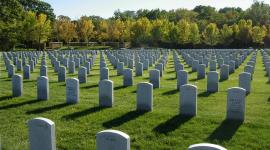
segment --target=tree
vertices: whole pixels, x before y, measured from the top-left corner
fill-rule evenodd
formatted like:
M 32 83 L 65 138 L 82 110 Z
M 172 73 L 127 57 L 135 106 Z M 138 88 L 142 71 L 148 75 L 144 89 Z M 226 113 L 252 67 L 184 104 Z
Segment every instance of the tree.
M 28 49 L 29 44 L 33 43 L 34 39 L 36 35 L 36 23 L 37 25 L 36 13 L 34 12 L 30 11 L 25 13 L 25 19 L 23 23 L 23 30 L 26 32 L 23 32 L 23 39 L 26 43 Z
M 36 41 L 37 42 L 39 46 L 39 51 L 40 49 L 40 44 L 41 44 L 47 41 L 49 37 L 51 34 L 51 27 L 50 23 L 51 24 L 50 20 L 48 20 L 46 15 L 44 14 L 39 14 L 37 18 L 37 22 L 35 26 L 35 36 L 34 41 Z
M 108 35 L 109 26 L 108 22 L 105 20 L 101 20 L 98 25 L 97 28 L 97 38 L 99 42 L 106 41 L 109 39 L 109 33 Z
M 21 39 L 21 36 L 23 32 L 23 19 L 24 21 L 23 9 L 19 3 L 15 0 L 2 0 L 0 3 L 0 17 L 1 15 L 0 24 L 0 49 L 3 50 L 9 50 L 15 46 Z
M 168 20 L 162 19 L 156 19 L 158 20 L 154 20 L 152 23 L 151 38 L 151 42 L 152 40 L 153 45 L 158 46 L 158 44 L 165 41 L 166 36 L 167 36 L 169 31 L 168 24 L 169 24 Z
M 234 34 L 232 27 L 231 27 L 226 24 L 224 24 L 222 29 L 220 29 L 220 44 L 227 46 L 231 44 L 233 41 L 233 32 Z
M 18 0 L 21 5 L 22 5 L 25 10 L 26 11 L 30 11 L 34 12 L 38 15 L 41 14 L 45 14 L 50 21 L 54 21 L 55 19 L 55 14 L 53 13 L 53 9 L 50 4 L 40 0 Z
M 252 40 L 255 44 L 259 44 L 259 45 L 263 44 L 263 39 L 265 38 L 267 31 L 266 27 L 265 26 L 259 27 L 261 26 L 254 26 L 252 29 Z
M 57 35 L 58 39 L 61 40 L 66 41 L 64 42 L 68 44 L 69 47 L 69 42 L 71 42 L 71 40 L 77 36 L 75 23 L 73 22 L 71 22 L 70 18 L 65 16 L 58 16 L 57 20 L 55 22 L 55 28 Z
M 151 36 L 151 32 L 150 34 L 151 28 L 151 22 L 146 18 L 140 18 L 142 19 L 138 19 L 133 25 L 131 29 L 132 34 L 131 37 L 133 45 L 136 45 L 147 44 Z
M 191 23 L 190 26 L 190 31 L 189 42 L 194 46 L 200 43 L 201 39 L 200 40 L 200 36 L 201 38 L 200 33 L 197 23 Z
M 208 24 L 202 35 L 203 35 L 204 40 L 205 44 L 212 46 L 214 46 L 218 43 L 219 39 L 219 29 L 218 29 L 216 24 L 215 23 L 212 23 Z
M 245 21 L 245 19 L 244 21 L 243 19 L 238 22 L 239 31 L 237 35 L 237 38 L 241 47 L 245 47 L 249 46 L 252 41 L 252 21 L 250 20 Z
M 189 22 L 184 19 L 181 19 L 177 24 L 178 29 L 179 27 L 179 39 L 178 37 L 179 41 L 179 44 L 183 45 L 188 43 L 189 42 L 190 32 L 190 27 Z
M 179 39 L 178 40 L 179 36 L 179 29 L 174 23 L 170 23 L 169 26 L 169 31 L 167 39 L 168 43 L 175 44 L 177 44 Z
M 255 2 L 251 7 L 246 10 L 246 17 L 247 19 L 251 19 L 255 25 L 266 25 L 270 23 L 270 7 L 269 5 L 264 3 L 265 2 Z
M 112 21 L 109 27 L 109 36 L 111 40 L 111 41 L 115 41 L 122 42 L 123 40 L 123 34 L 125 29 L 124 22 L 119 19 Z
M 90 40 L 90 39 L 94 37 L 94 25 L 90 19 L 86 17 L 81 17 L 79 21 L 78 22 L 77 28 L 78 30 L 79 39 L 84 41 L 87 42 L 87 47 L 88 45 L 88 44 Z

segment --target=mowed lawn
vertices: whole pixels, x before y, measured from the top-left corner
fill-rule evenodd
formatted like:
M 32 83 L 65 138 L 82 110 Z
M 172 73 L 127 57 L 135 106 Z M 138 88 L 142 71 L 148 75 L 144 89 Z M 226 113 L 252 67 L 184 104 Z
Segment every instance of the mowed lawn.
M 263 66 L 261 53 L 258 51 L 256 67 L 252 82 L 252 91 L 246 98 L 246 117 L 244 123 L 232 122 L 228 122 L 224 121 L 226 114 L 227 88 L 238 86 L 238 76 L 244 69 L 244 67 L 252 54 L 244 62 L 230 77 L 227 81 L 219 82 L 219 92 L 211 94 L 206 93 L 206 87 L 207 79 L 196 80 L 197 73 L 192 73 L 190 68 L 186 65 L 185 68 L 188 72 L 189 83 L 196 85 L 198 87 L 197 116 L 192 118 L 184 117 L 179 114 L 179 91 L 176 90 L 176 81 L 172 53 L 171 51 L 169 58 L 163 77 L 161 79 L 161 89 L 154 89 L 154 108 L 152 112 L 141 113 L 136 111 L 136 84 L 149 81 L 149 75 L 148 71 L 144 71 L 143 77 L 134 77 L 134 86 L 130 87 L 123 87 L 123 76 L 118 76 L 106 57 L 106 61 L 110 71 L 110 78 L 114 83 L 114 106 L 111 108 L 102 108 L 98 107 L 99 60 L 99 54 L 88 78 L 88 83 L 80 85 L 80 99 L 78 104 L 74 105 L 69 105 L 65 104 L 66 95 L 64 82 L 60 83 L 57 82 L 57 72 L 55 74 L 47 56 L 47 65 L 49 69 L 50 91 L 50 99 L 47 101 L 38 101 L 36 94 L 36 80 L 39 75 L 40 60 L 31 76 L 31 80 L 24 80 L 23 85 L 24 87 L 23 96 L 18 98 L 12 98 L 11 79 L 7 78 L 7 73 L 5 70 L 3 59 L 1 54 L 0 67 L 0 136 L 3 149 L 20 150 L 29 149 L 27 121 L 36 117 L 44 117 L 50 119 L 55 122 L 56 128 L 56 143 L 58 149 L 68 149 L 72 150 L 85 149 L 93 150 L 96 146 L 95 140 L 95 135 L 100 131 L 107 129 L 113 129 L 122 131 L 126 133 L 130 136 L 132 149 L 153 150 L 167 149 L 170 150 L 182 150 L 187 149 L 189 145 L 204 142 L 219 144 L 231 150 L 264 149 L 270 149 L 270 85 Z M 77 77 L 77 74 L 67 74 L 68 77 Z M 181 62 L 185 64 L 181 56 Z M 19 75 L 23 72 L 17 72 Z

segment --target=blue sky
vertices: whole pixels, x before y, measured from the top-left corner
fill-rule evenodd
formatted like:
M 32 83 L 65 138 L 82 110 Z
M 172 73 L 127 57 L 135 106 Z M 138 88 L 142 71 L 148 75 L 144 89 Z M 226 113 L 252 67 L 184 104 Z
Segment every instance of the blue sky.
M 113 16 L 113 12 L 118 9 L 122 10 L 120 11 L 127 10 L 150 9 L 158 8 L 167 10 L 179 8 L 185 8 L 192 9 L 198 5 L 209 5 L 218 8 L 222 8 L 227 6 L 240 7 L 244 9 L 248 8 L 253 2 L 253 0 L 43 0 L 46 2 L 50 3 L 52 6 L 56 15 L 65 15 L 70 17 L 73 19 L 78 19 L 80 16 L 85 15 L 89 16 L 90 15 L 97 15 L 106 18 Z M 270 2 L 270 0 L 265 0 L 266 4 Z

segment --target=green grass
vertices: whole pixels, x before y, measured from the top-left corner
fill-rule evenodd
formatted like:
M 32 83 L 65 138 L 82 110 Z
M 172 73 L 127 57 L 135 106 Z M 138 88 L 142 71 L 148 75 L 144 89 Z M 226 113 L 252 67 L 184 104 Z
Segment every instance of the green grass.
M 31 80 L 24 80 L 24 93 L 22 97 L 16 98 L 11 98 L 11 81 L 7 77 L 7 73 L 4 69 L 3 59 L 1 60 L 0 85 L 0 131 L 1 141 L 3 149 L 29 149 L 28 142 L 28 135 L 27 120 L 37 117 L 45 117 L 55 122 L 56 126 L 56 143 L 58 149 L 95 149 L 95 136 L 97 132 L 110 128 L 122 131 L 128 134 L 131 138 L 131 145 L 132 149 L 154 150 L 166 149 L 179 150 L 185 149 L 192 144 L 204 142 L 219 144 L 231 150 L 264 149 L 270 149 L 270 97 L 270 86 L 267 82 L 261 56 L 258 52 L 256 68 L 252 82 L 252 92 L 246 97 L 246 118 L 244 124 L 224 122 L 226 114 L 226 107 L 227 89 L 231 87 L 238 86 L 238 75 L 244 70 L 243 68 L 246 63 L 250 59 L 251 55 L 245 61 L 234 73 L 230 75 L 230 79 L 219 84 L 220 92 L 209 95 L 205 93 L 206 87 L 206 79 L 196 80 L 196 73 L 188 73 L 190 84 L 195 84 L 198 88 L 198 113 L 196 117 L 189 118 L 178 115 L 179 101 L 179 93 L 176 89 L 176 82 L 173 61 L 171 52 L 169 59 L 164 75 L 161 80 L 161 89 L 154 89 L 154 108 L 152 112 L 142 113 L 136 112 L 136 83 L 148 81 L 148 71 L 144 71 L 144 77 L 134 77 L 134 86 L 126 88 L 122 87 L 122 76 L 116 76 L 116 71 L 109 64 L 110 72 L 110 78 L 114 83 L 114 96 L 115 100 L 113 108 L 108 108 L 102 109 L 98 107 L 99 55 L 95 63 L 95 65 L 88 77 L 88 83 L 80 85 L 80 100 L 78 104 L 74 105 L 65 105 L 65 83 L 57 83 L 57 74 L 53 72 L 52 66 L 48 63 L 50 84 L 50 99 L 47 101 L 36 101 L 36 79 L 39 74 L 40 61 L 30 79 Z M 69 77 L 77 77 L 77 75 L 68 74 Z M 185 65 L 187 71 L 192 70 Z

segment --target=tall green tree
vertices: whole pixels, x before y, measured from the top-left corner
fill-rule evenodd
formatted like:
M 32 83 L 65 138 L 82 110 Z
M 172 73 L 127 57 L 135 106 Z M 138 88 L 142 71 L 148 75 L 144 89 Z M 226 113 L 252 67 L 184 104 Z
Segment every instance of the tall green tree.
M 190 25 L 190 29 L 189 42 L 194 46 L 200 43 L 201 41 L 201 37 L 199 29 L 197 23 L 191 23 Z
M 9 50 L 13 48 L 17 43 L 21 41 L 22 37 L 23 29 L 23 19 L 24 21 L 23 9 L 19 2 L 15 0 L 2 0 L 0 3 L 0 17 L 1 15 L 0 24 L 0 49 L 3 50 Z
M 239 44 L 240 44 L 244 47 L 250 46 L 251 42 L 252 42 L 252 22 L 251 20 L 247 20 L 247 21 L 242 19 L 242 21 L 241 19 L 238 23 L 239 31 L 237 35 L 237 40 L 238 38 Z
M 233 32 L 234 34 L 232 27 L 231 27 L 226 24 L 225 24 L 221 30 L 220 28 L 220 44 L 227 46 L 231 44 L 232 43 L 234 39 L 233 38 Z
M 267 33 L 267 30 L 265 26 L 259 27 L 261 26 L 254 26 L 252 29 L 252 40 L 255 44 L 262 45 L 263 43 L 263 41 Z
M 47 42 L 48 39 L 51 34 L 52 30 L 51 26 L 51 22 L 50 21 L 45 14 L 39 14 L 37 17 L 37 22 L 35 26 L 35 36 L 34 41 L 38 43 L 39 47 L 39 51 L 40 49 L 40 44 L 44 44 L 42 43 Z
M 92 23 L 92 19 L 91 21 L 88 17 L 83 17 L 85 16 L 81 17 L 78 21 L 77 25 L 78 35 L 79 39 L 85 42 L 87 42 L 87 47 L 88 45 L 88 44 L 91 39 L 92 38 L 93 38 L 95 33 L 94 32 L 94 24 Z
M 177 24 L 178 29 L 179 27 L 179 39 L 178 37 L 179 41 L 179 44 L 183 45 L 188 43 L 189 42 L 190 32 L 190 26 L 189 22 L 184 19 L 180 20 Z
M 131 34 L 132 38 L 132 42 L 133 44 L 138 46 L 139 45 L 145 44 L 149 42 L 151 36 L 151 32 L 150 34 L 152 28 L 151 23 L 147 18 L 142 18 L 135 21 L 135 22 L 132 27 L 131 29 L 132 35 Z
M 210 46 L 216 46 L 214 45 L 218 44 L 219 40 L 219 29 L 218 29 L 216 24 L 214 23 L 210 23 L 206 28 L 202 34 L 205 44 L 209 45 Z

